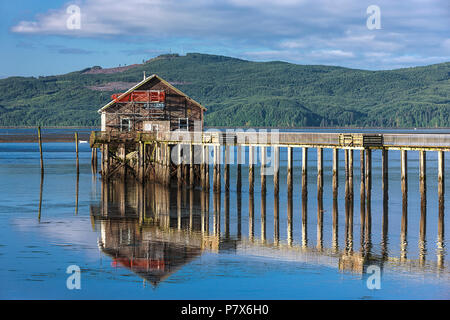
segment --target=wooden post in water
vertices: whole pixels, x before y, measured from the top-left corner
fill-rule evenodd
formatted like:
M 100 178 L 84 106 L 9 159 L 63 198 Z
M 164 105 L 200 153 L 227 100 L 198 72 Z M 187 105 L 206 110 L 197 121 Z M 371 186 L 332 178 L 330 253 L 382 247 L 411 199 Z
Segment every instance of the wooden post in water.
M 302 194 L 307 194 L 307 181 L 308 155 L 308 148 L 304 147 L 302 150 Z
M 76 131 L 75 133 L 75 137 L 76 153 L 76 166 L 77 174 L 79 174 L 79 158 L 78 141 L 78 135 Z
M 230 187 L 230 146 L 226 145 L 225 146 L 225 154 L 224 173 L 225 191 L 229 191 Z
M 287 150 L 287 181 L 288 197 L 289 199 L 289 194 L 292 198 L 293 184 L 293 149 L 292 147 L 288 147 Z
M 273 152 L 272 157 L 274 164 L 273 162 L 274 172 L 274 192 L 277 196 L 279 193 L 279 165 L 280 159 L 279 148 L 278 146 L 274 146 L 272 150 Z
M 362 236 L 364 234 L 365 226 L 365 212 L 366 208 L 365 203 L 365 172 L 365 150 L 361 149 L 360 152 L 360 216 L 361 232 Z
M 177 184 L 178 188 L 181 188 L 182 184 L 182 149 L 181 144 L 179 144 L 176 146 L 177 150 Z
M 421 205 L 421 209 L 420 232 L 420 236 L 421 238 L 425 238 L 426 228 L 426 205 L 427 201 L 426 188 L 426 152 L 422 150 L 420 151 L 419 152 L 419 177 L 420 183 Z
M 190 188 L 193 188 L 194 186 L 194 152 L 195 152 L 193 143 L 191 144 L 189 148 L 189 184 Z
M 221 157 L 221 147 L 222 146 L 219 145 L 215 146 L 215 158 L 214 171 L 214 175 L 215 181 L 214 179 L 214 184 L 213 188 L 214 192 L 221 192 L 221 163 L 220 165 Z
M 349 238 L 352 239 L 353 235 L 353 218 L 354 196 L 354 185 L 353 181 L 354 165 L 353 157 L 354 151 L 353 149 L 349 149 L 348 152 L 349 153 L 348 157 L 348 161 L 349 185 L 349 208 L 348 221 L 348 225 L 350 229 L 349 233 L 351 237 Z
M 372 150 L 370 149 L 366 149 L 365 154 L 366 159 L 365 168 L 366 172 L 365 176 L 366 180 L 365 182 L 366 192 L 366 203 L 365 226 L 365 230 L 366 230 L 365 234 L 366 242 L 370 244 L 371 230 L 371 221 L 372 223 L 371 214 L 371 197 L 372 175 Z
M 278 193 L 274 193 L 274 244 L 278 245 L 279 241 L 279 195 Z
M 265 170 L 266 162 L 266 147 L 261 145 L 260 150 L 261 163 L 260 168 L 260 173 L 261 179 L 260 177 L 261 183 L 261 193 L 265 193 L 266 191 L 266 174 Z
M 202 190 L 205 190 L 206 188 L 206 150 L 206 146 L 202 146 L 201 149 L 201 163 L 200 168 L 201 182 L 201 186 Z
M 406 236 L 407 230 L 407 151 L 405 150 L 401 150 L 401 179 L 402 201 L 402 211 L 401 230 L 401 234 L 405 236 Z
M 210 170 L 209 165 L 210 155 L 209 146 L 206 146 L 206 155 L 205 172 L 205 178 L 206 182 L 205 187 L 206 185 L 206 189 L 209 193 L 210 189 Z
M 237 150 L 237 170 L 236 185 L 236 189 L 239 194 L 241 192 L 242 184 L 242 174 L 241 170 L 242 158 L 242 147 L 240 146 L 236 146 Z
M 444 199 L 445 187 L 444 183 L 445 167 L 445 163 L 444 152 L 439 150 L 438 155 L 438 197 L 439 205 L 438 203 L 439 209 L 438 232 L 439 238 L 443 239 L 444 229 Z
M 333 150 L 333 159 L 332 178 L 332 183 L 333 195 L 333 199 L 337 199 L 338 195 L 338 185 L 339 169 L 338 171 L 339 165 L 339 155 L 338 150 L 339 149 L 335 148 Z
M 41 127 L 39 125 L 38 130 L 38 139 L 40 155 L 40 161 L 41 175 L 45 174 L 44 173 L 43 153 L 42 144 Z
M 250 145 L 249 148 L 249 193 L 252 194 L 254 193 L 254 147 Z
M 321 196 L 323 193 L 323 148 L 317 148 L 317 188 L 318 196 Z

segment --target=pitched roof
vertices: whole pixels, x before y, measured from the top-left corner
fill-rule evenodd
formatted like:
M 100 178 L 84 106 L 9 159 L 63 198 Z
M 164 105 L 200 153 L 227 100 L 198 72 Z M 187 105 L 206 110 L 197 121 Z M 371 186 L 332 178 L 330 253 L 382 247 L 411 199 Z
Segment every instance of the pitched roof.
M 206 111 L 207 109 L 199 103 L 191 98 L 168 82 L 161 78 L 157 75 L 153 74 L 135 85 L 119 96 L 116 98 L 119 100 L 128 94 L 132 92 L 137 89 L 144 84 L 155 78 L 157 79 L 170 88 L 180 95 L 184 96 L 185 97 L 190 101 L 201 108 Z M 100 113 L 115 103 L 115 100 L 111 100 L 111 101 L 98 110 L 97 112 Z

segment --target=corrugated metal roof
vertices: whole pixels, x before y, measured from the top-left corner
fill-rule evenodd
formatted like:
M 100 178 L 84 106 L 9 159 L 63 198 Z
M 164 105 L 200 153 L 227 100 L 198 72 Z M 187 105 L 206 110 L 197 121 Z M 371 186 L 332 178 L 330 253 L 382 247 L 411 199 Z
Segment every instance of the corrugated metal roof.
M 201 108 L 206 111 L 207 109 L 199 103 L 191 98 L 181 91 L 154 73 L 153 75 L 144 79 L 140 82 L 135 85 L 119 96 L 116 98 L 119 100 L 123 97 L 137 89 L 144 84 L 153 79 L 156 78 L 179 94 L 185 97 L 190 101 L 197 105 Z M 101 113 L 106 109 L 115 103 L 115 102 L 116 101 L 112 100 L 97 111 L 99 112 L 97 113 Z

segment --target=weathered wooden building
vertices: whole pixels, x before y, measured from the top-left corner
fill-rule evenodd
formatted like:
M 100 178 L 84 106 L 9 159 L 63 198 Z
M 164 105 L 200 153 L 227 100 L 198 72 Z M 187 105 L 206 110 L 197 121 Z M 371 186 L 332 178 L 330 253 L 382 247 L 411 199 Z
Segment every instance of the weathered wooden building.
M 199 103 L 192 99 L 169 83 L 155 74 L 146 78 L 125 92 L 112 95 L 112 100 L 98 111 L 101 115 L 101 127 L 103 132 L 119 131 L 123 132 L 136 131 L 140 132 L 184 130 L 193 131 L 195 121 L 197 126 L 196 130 L 201 131 L 203 127 L 203 114 L 206 109 Z
M 101 114 L 101 131 L 92 132 L 90 142 L 92 148 L 100 148 L 102 153 L 102 176 L 107 179 L 113 176 L 120 176 L 124 177 L 131 174 L 140 181 L 154 180 L 168 184 L 175 177 L 173 169 L 177 167 L 172 163 L 171 156 L 172 151 L 176 144 L 166 142 L 160 144 L 161 135 L 168 134 L 176 130 L 186 134 L 203 131 L 203 118 L 206 108 L 199 103 L 192 99 L 156 74 L 146 78 L 125 92 L 112 95 L 112 100 L 97 111 Z M 199 165 L 190 179 L 199 180 Z M 179 180 L 187 181 L 187 177 Z

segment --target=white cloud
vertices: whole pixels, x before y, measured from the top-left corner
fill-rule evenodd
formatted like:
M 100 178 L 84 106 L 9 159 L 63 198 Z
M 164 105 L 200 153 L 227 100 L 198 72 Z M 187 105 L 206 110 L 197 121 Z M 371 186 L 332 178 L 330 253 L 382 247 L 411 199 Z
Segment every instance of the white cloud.
M 125 1 L 109 0 L 79 0 L 76 4 L 81 8 L 81 30 L 70 30 L 66 28 L 66 21 L 69 16 L 66 12 L 67 7 L 71 2 L 59 8 L 40 13 L 31 21 L 21 21 L 10 29 L 17 34 L 41 34 L 96 38 L 113 37 L 128 41 L 134 37 L 142 37 L 147 41 L 175 39 L 186 39 L 203 47 L 228 47 L 242 56 L 272 57 L 276 60 L 291 56 L 294 61 L 339 63 L 368 58 L 373 60 L 378 53 L 380 58 L 384 53 L 392 56 L 403 57 L 423 57 L 415 61 L 423 61 L 427 57 L 440 57 L 449 60 L 450 38 L 448 40 L 450 15 L 447 0 L 433 0 L 425 1 L 415 0 L 411 2 L 380 0 L 376 3 L 381 9 L 381 30 L 368 30 L 366 26 L 366 8 L 370 3 L 347 0 L 282 0 L 278 1 L 262 0 L 192 0 L 188 1 L 174 0 L 129 0 Z M 414 60 L 403 58 L 404 64 Z

